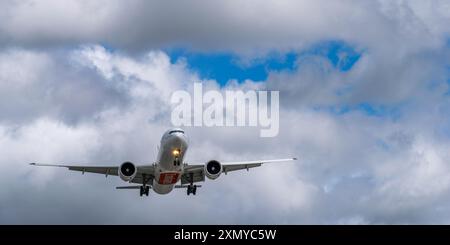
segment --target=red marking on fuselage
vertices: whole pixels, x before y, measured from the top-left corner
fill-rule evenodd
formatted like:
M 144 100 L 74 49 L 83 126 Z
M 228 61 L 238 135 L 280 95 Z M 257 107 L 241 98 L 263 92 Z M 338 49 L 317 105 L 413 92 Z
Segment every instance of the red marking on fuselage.
M 159 179 L 158 183 L 161 184 L 166 185 L 170 184 L 174 184 L 178 181 L 179 173 L 177 172 L 166 172 L 164 173 L 160 173 Z

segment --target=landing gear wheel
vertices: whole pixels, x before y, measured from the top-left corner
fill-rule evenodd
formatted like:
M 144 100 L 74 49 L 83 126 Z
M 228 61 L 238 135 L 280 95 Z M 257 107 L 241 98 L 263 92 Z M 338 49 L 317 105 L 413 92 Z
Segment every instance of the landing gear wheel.
M 146 195 L 147 197 L 149 194 L 149 192 L 150 186 L 140 186 L 140 196 Z
M 191 185 L 187 186 L 187 195 L 191 195 L 189 194 L 193 193 L 191 194 L 196 195 L 196 191 L 197 187 L 196 185 Z

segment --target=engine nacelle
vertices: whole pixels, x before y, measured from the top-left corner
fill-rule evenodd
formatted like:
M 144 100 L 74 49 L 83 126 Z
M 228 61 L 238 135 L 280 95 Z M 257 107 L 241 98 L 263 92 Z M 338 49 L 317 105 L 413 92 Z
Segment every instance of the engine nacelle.
M 118 174 L 120 178 L 124 181 L 129 182 L 134 179 L 135 175 L 136 177 L 137 170 L 136 166 L 133 163 L 129 162 L 125 162 L 119 167 L 118 172 Z
M 215 160 L 211 160 L 205 164 L 204 170 L 205 174 L 208 178 L 213 180 L 218 178 L 222 172 L 223 169 L 221 163 Z

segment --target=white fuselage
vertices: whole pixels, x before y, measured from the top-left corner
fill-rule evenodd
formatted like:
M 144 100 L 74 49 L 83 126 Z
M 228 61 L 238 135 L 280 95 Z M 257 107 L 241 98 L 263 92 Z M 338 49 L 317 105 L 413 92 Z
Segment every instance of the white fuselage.
M 180 179 L 183 173 L 183 159 L 186 152 L 188 148 L 188 140 L 183 130 L 179 129 L 171 129 L 166 132 L 162 137 L 158 154 L 157 159 L 155 170 L 155 177 L 153 181 L 152 188 L 156 193 L 161 194 L 166 194 L 172 191 L 175 185 Z

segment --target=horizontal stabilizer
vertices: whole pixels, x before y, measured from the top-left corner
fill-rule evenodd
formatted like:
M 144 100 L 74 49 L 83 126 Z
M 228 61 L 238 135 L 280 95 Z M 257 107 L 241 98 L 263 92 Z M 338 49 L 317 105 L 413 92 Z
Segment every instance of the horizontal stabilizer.
M 175 185 L 174 188 L 186 188 L 190 185 Z M 201 185 L 196 185 L 196 187 L 201 187 Z
M 141 186 L 140 185 L 136 185 L 134 186 L 119 186 L 115 188 L 117 189 L 140 189 Z

